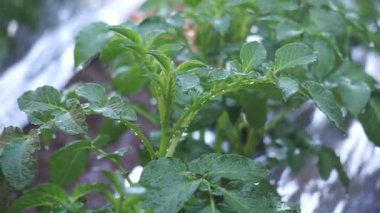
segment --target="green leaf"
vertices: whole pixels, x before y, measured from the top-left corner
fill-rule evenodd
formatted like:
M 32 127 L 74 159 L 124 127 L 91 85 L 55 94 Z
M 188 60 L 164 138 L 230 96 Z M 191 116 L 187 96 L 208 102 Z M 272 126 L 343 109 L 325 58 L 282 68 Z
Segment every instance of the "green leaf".
M 234 94 L 232 96 L 240 105 L 242 109 L 246 116 L 247 120 L 249 124 L 256 128 L 261 128 L 264 126 L 267 119 L 267 99 L 255 93 L 251 93 L 242 91 Z
M 242 48 L 240 52 L 240 56 L 242 63 L 242 67 L 244 72 L 251 70 L 255 68 L 262 63 L 263 63 L 266 58 L 267 53 L 266 50 L 262 44 L 257 42 L 249 42 L 251 43 L 246 43 Z
M 319 157 L 318 166 L 321 177 L 325 180 L 329 178 L 331 171 L 335 168 L 338 172 L 341 183 L 347 188 L 349 184 L 349 179 L 341 163 L 339 158 L 335 153 L 334 151 L 328 148 L 324 147 L 323 147 L 319 153 Z
M 312 46 L 313 48 L 316 52 L 317 58 L 317 62 L 313 64 L 312 69 L 313 74 L 317 77 L 318 80 L 323 80 L 327 75 L 331 73 L 331 72 L 335 66 L 336 61 L 336 57 L 335 52 L 332 46 L 327 42 L 321 39 L 317 39 L 312 42 Z
M 54 120 L 55 121 L 58 128 L 67 134 L 72 135 L 81 134 L 85 134 L 87 133 L 88 125 L 87 127 L 86 117 L 82 108 L 78 105 L 72 107 L 69 111 L 64 112 L 60 112 L 55 115 L 56 116 Z
M 80 134 L 85 134 L 87 131 L 87 125 L 85 115 L 82 109 L 79 105 L 73 104 L 68 111 L 61 100 L 61 94 L 54 88 L 50 86 L 45 86 L 37 88 L 35 91 L 29 91 L 24 93 L 18 100 L 19 108 L 26 113 L 31 123 L 38 125 L 42 125 L 47 124 L 47 126 L 51 126 L 51 122 L 55 122 L 56 126 L 64 132 L 71 135 Z
M 28 115 L 36 111 L 40 112 L 44 112 L 54 110 L 61 110 L 63 106 L 63 105 L 61 101 L 61 95 L 58 90 L 50 86 L 45 86 L 37 88 L 35 91 L 28 91 L 23 94 L 18 100 L 18 103 L 20 110 L 24 111 Z
M 106 117 L 114 119 L 121 119 L 132 120 L 132 121 L 136 120 L 136 114 L 134 110 L 130 107 L 128 105 L 120 96 L 114 95 L 107 99 L 104 87 L 100 85 L 93 83 L 87 83 L 77 87 L 76 91 L 77 95 L 83 97 L 88 100 L 90 104 L 89 108 L 95 112 L 101 114 Z
M 52 182 L 61 185 L 66 185 L 75 182 L 82 174 L 85 169 L 86 164 L 88 159 L 89 149 L 91 145 L 90 141 L 86 140 L 82 140 L 80 141 L 76 141 L 67 145 L 54 153 L 49 160 L 49 176 Z
M 100 148 L 106 145 L 110 142 L 111 138 L 109 135 L 105 135 L 101 134 L 96 137 L 96 138 L 91 141 L 92 146 L 99 148 Z
M 121 148 L 111 153 L 102 154 L 98 155 L 98 159 L 103 159 L 105 158 L 110 160 L 114 162 L 119 162 L 124 155 L 129 151 L 129 148 L 128 147 L 124 147 L 122 148 Z
M 106 95 L 106 91 L 104 87 L 98 84 L 94 83 L 86 83 L 79 86 L 75 89 L 75 92 L 77 95 L 86 99 L 90 102 L 90 107 L 93 108 L 104 106 L 107 100 Z
M 207 67 L 208 66 L 203 63 L 203 62 L 196 60 L 190 60 L 186 61 L 182 63 L 176 68 L 176 72 L 178 72 L 178 73 L 187 71 L 197 68 Z
M 123 110 L 124 106 L 124 103 L 121 97 L 116 95 L 109 98 L 106 103 L 103 107 L 93 109 L 95 112 L 100 113 L 104 116 L 107 117 L 114 119 L 119 119 L 121 118 L 121 114 Z
M 101 192 L 106 190 L 107 188 L 107 186 L 105 184 L 101 183 L 95 183 L 93 184 L 83 184 L 79 186 L 74 189 L 71 196 L 73 201 L 75 201 L 82 197 L 83 197 L 90 193 L 97 192 Z
M 310 11 L 310 15 L 313 22 L 318 26 L 321 31 L 329 33 L 336 36 L 343 35 L 346 33 L 347 29 L 347 24 L 343 17 L 339 15 L 339 14 L 333 11 L 329 11 L 321 9 L 313 9 Z
M 199 158 L 189 163 L 189 169 L 193 172 L 200 175 L 205 175 L 209 176 L 213 180 L 220 180 L 221 178 L 225 178 L 229 180 L 237 180 L 251 182 L 255 183 L 262 180 L 266 179 L 268 177 L 268 173 L 266 169 L 252 160 L 243 156 L 239 155 L 231 154 L 227 155 L 213 154 L 206 154 L 208 155 L 203 155 Z
M 102 173 L 107 179 L 111 184 L 112 188 L 119 194 L 124 194 L 125 192 L 125 188 L 124 181 L 125 181 L 118 172 L 116 172 L 109 170 L 103 170 Z
M 343 131 L 345 131 L 344 118 L 341 110 L 338 104 L 337 104 L 333 95 L 330 91 L 318 83 L 311 81 L 307 81 L 302 84 L 302 86 L 308 93 L 313 100 L 316 105 L 330 120 L 334 122 L 337 127 Z
M 139 44 L 142 43 L 142 39 L 140 35 L 136 31 L 125 26 L 120 25 L 118 26 L 114 26 L 110 27 L 110 30 L 114 31 L 118 33 L 124 37 L 130 40 L 131 41 Z
M 141 90 L 141 88 L 145 85 L 146 81 L 147 80 L 143 77 L 144 73 L 141 67 L 134 65 L 136 66 L 124 66 L 117 68 L 117 69 L 113 75 L 113 84 L 118 92 L 122 93 L 123 94 L 128 94 L 135 93 Z
M 104 23 L 97 22 L 99 23 L 94 23 L 86 27 L 80 32 L 76 38 L 76 42 L 74 52 L 74 56 L 75 66 L 77 66 L 87 62 L 91 58 L 98 52 L 100 51 L 106 42 L 110 39 L 111 35 L 109 32 L 109 26 Z
M 290 11 L 295 10 L 299 7 L 296 2 L 297 1 L 289 0 L 280 0 L 282 1 L 274 0 L 255 0 L 257 3 L 262 14 L 273 12 L 273 13 L 277 13 L 280 11 L 285 11 L 289 10 Z
M 187 91 L 200 85 L 200 79 L 195 75 L 187 73 L 184 73 L 176 76 L 177 82 L 177 83 L 179 87 L 182 91 Z
M 283 20 L 277 24 L 275 28 L 276 32 L 276 38 L 278 41 L 282 41 L 288 39 L 301 35 L 303 32 L 303 31 L 298 25 L 298 24 L 290 20 Z
M 169 57 L 168 57 L 164 54 L 158 51 L 149 51 L 149 54 L 152 55 L 159 64 L 162 70 L 164 70 L 164 72 L 171 72 L 171 71 L 173 68 L 173 63 Z
M 237 7 L 237 6 L 250 8 L 251 9 L 255 11 L 258 11 L 258 7 L 257 3 L 251 0 L 229 0 L 228 2 L 227 0 L 226 7 Z
M 192 180 L 188 178 L 186 172 L 187 169 L 184 163 L 177 159 L 172 159 L 165 158 L 153 161 L 152 161 L 145 167 L 141 175 L 140 184 L 146 187 L 148 191 L 145 196 L 145 199 L 142 203 L 144 207 L 149 208 L 158 213 L 177 212 L 182 208 L 184 203 L 191 197 L 200 184 L 200 180 Z
M 210 82 L 224 80 L 231 76 L 231 72 L 227 70 L 223 69 L 213 69 L 213 70 L 209 72 L 209 80 Z
M 170 43 L 168 44 L 164 44 L 160 46 L 159 46 L 158 50 L 164 53 L 176 52 L 181 50 L 183 47 L 184 46 L 176 43 Z
M 338 92 L 345 106 L 349 111 L 349 112 L 355 116 L 358 116 L 359 114 L 364 108 L 367 104 L 370 98 L 371 90 L 368 85 L 364 82 L 356 83 L 354 84 L 349 81 L 344 81 L 339 84 L 338 88 Z
M 278 200 L 274 193 L 273 194 L 269 191 L 266 192 L 265 189 L 260 189 L 260 183 L 255 184 L 229 184 L 231 185 L 236 185 L 232 187 L 228 185 L 226 190 L 224 187 L 219 187 L 216 189 L 220 190 L 227 205 L 233 212 L 244 213 L 252 212 L 253 209 L 257 209 L 261 212 L 276 212 L 277 204 Z
M 0 161 L 0 166 L 3 174 L 5 178 L 9 185 L 16 189 L 20 190 L 29 184 L 33 179 L 36 171 L 36 167 L 38 156 L 38 152 L 40 148 L 38 132 L 35 130 L 30 131 L 29 135 L 24 136 L 21 129 L 14 127 L 7 127 L 1 136 L 0 141 L 1 149 L 2 149 Z
M 380 132 L 378 127 L 380 126 L 380 94 L 377 90 L 372 96 L 365 109 L 364 113 L 360 114 L 359 119 L 363 126 L 365 132 L 367 136 L 375 145 L 380 146 Z
M 292 79 L 293 78 L 285 77 L 279 77 L 281 78 L 277 79 L 277 86 L 281 89 L 284 99 L 286 100 L 290 97 L 297 92 L 298 92 L 299 88 L 298 82 Z
M 358 64 L 350 61 L 345 61 L 336 71 L 329 76 L 329 81 L 336 83 L 338 83 L 342 81 L 346 81 L 348 79 L 353 83 L 358 83 L 365 82 L 370 88 L 374 88 L 377 83 L 372 77 L 365 73 L 364 69 Z
M 20 210 L 27 208 L 35 207 L 48 206 L 55 206 L 62 205 L 66 203 L 66 194 L 64 190 L 62 188 L 55 184 L 50 183 L 46 183 L 38 186 L 28 191 L 21 197 L 14 202 L 11 207 L 11 212 L 20 212 Z
M 275 52 L 275 72 L 281 71 L 281 70 L 289 68 L 293 68 L 297 66 L 306 65 L 315 61 L 316 61 L 316 56 L 313 52 L 311 48 L 306 45 L 302 43 L 292 43 L 284 46 L 279 49 Z

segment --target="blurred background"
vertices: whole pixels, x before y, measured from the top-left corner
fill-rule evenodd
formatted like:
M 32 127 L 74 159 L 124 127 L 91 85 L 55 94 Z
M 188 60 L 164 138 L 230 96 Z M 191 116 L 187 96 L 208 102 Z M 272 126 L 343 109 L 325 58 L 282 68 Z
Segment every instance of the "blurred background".
M 105 69 L 95 59 L 84 67 L 75 69 L 73 56 L 75 37 L 81 29 L 90 23 L 100 21 L 110 24 L 119 24 L 137 15 L 144 0 L 0 0 L 0 130 L 9 125 L 24 126 L 28 123 L 26 118 L 18 109 L 16 100 L 24 91 L 36 88 L 43 85 L 50 85 L 62 90 L 69 82 L 74 83 L 78 81 L 107 81 L 102 73 Z M 334 149 L 339 156 L 351 180 L 348 192 L 339 183 L 337 172 L 333 172 L 327 182 L 321 179 L 315 166 L 317 159 L 309 158 L 300 172 L 294 173 L 288 168 L 276 171 L 278 187 L 278 191 L 285 201 L 300 202 L 302 212 L 380 212 L 380 149 L 368 140 L 360 124 L 356 122 L 352 122 L 346 136 L 340 135 L 317 109 L 312 115 L 312 123 L 308 128 L 314 139 Z M 362 17 L 370 30 L 380 32 L 380 2 L 376 0 L 340 0 Z M 380 83 L 380 57 L 379 50 L 374 49 L 370 50 L 358 45 L 352 51 L 352 58 L 363 65 L 364 69 Z M 136 162 L 131 160 L 127 168 L 132 169 L 136 166 Z M 133 136 L 127 135 L 121 140 L 134 140 Z M 150 1 L 151 5 L 155 3 L 162 5 L 162 1 Z M 88 175 L 84 179 L 90 180 L 95 177 Z M 86 75 L 86 70 L 91 70 L 91 75 Z M 147 124 L 146 131 L 150 131 Z

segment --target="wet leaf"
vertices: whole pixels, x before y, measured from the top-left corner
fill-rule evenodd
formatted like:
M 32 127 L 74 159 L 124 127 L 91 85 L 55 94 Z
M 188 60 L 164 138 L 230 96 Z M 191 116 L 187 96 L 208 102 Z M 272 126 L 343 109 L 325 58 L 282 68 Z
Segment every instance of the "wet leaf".
M 281 70 L 289 68 L 293 68 L 297 66 L 306 65 L 315 61 L 316 61 L 316 56 L 313 52 L 311 48 L 306 45 L 302 43 L 293 43 L 285 45 L 277 50 L 275 54 L 275 72 L 281 71 Z
M 240 52 L 240 56 L 242 63 L 242 67 L 244 72 L 251 70 L 255 68 L 262 63 L 263 63 L 266 58 L 267 53 L 266 50 L 262 44 L 257 42 L 249 42 L 251 43 L 246 43 L 242 48 Z
M 86 140 L 82 140 L 80 141 L 76 141 L 69 144 L 55 152 L 49 159 L 49 177 L 53 183 L 55 183 L 64 186 L 71 183 L 77 181 L 84 171 L 85 167 L 87 163 L 89 151 L 91 145 L 90 141 Z
M 74 51 L 74 55 L 75 67 L 85 63 L 97 53 L 99 52 L 106 42 L 110 39 L 111 35 L 109 32 L 109 27 L 105 23 L 97 22 L 99 23 L 94 23 L 82 29 L 76 38 L 76 42 Z
M 29 185 L 35 176 L 38 153 L 40 147 L 40 143 L 38 134 L 36 130 L 32 130 L 28 135 L 24 135 L 21 129 L 14 127 L 6 127 L 0 139 L 1 150 L 2 148 L 0 164 L 2 172 L 5 178 L 9 185 L 16 189 L 20 190 Z
M 184 163 L 177 159 L 171 159 L 165 158 L 150 162 L 144 169 L 141 175 L 140 183 L 148 189 L 145 200 L 143 202 L 143 206 L 151 209 L 158 213 L 177 212 L 181 209 L 183 205 L 193 194 L 200 184 L 200 180 L 192 180 L 188 178 L 186 173 L 187 169 Z
M 25 208 L 37 207 L 48 206 L 54 206 L 63 205 L 67 202 L 66 199 L 66 195 L 65 191 L 62 188 L 55 184 L 50 183 L 46 183 L 38 186 L 28 191 L 21 197 L 12 204 L 11 208 L 11 212 L 21 212 L 19 211 Z
M 333 121 L 336 126 L 343 131 L 345 131 L 344 118 L 341 110 L 338 104 L 337 104 L 333 95 L 330 91 L 318 83 L 311 81 L 307 81 L 302 84 L 303 89 L 304 87 L 308 93 L 313 100 L 317 107 L 332 121 Z

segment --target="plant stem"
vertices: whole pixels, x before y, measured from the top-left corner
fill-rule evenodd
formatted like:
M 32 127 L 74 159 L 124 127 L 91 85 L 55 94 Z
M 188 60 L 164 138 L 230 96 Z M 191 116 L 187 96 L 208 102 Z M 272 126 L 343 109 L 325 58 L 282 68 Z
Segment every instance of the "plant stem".
M 286 109 L 277 116 L 266 126 L 264 127 L 266 128 L 261 129 L 260 133 L 262 134 L 271 130 L 280 122 L 292 111 L 292 108 L 288 108 Z
M 127 181 L 131 186 L 133 183 L 129 177 L 129 172 L 125 170 L 120 162 L 121 161 L 116 161 L 112 160 L 110 161 L 115 164 L 120 171 L 122 175 Z M 100 148 L 96 147 L 92 147 L 95 151 L 103 155 L 107 155 L 108 153 L 104 151 Z
M 170 72 L 168 77 L 168 85 L 166 89 L 166 97 L 165 95 L 163 99 L 164 101 L 164 106 L 160 108 L 163 109 L 161 120 L 161 136 L 159 152 L 159 157 L 164 157 L 167 151 L 168 144 L 169 140 L 170 128 L 169 124 L 172 101 L 173 97 L 172 98 L 173 82 L 173 77 Z
M 133 108 L 137 113 L 141 115 L 150 122 L 154 125 L 157 126 L 159 126 L 159 122 L 150 114 L 140 107 L 138 106 L 133 106 Z
M 252 154 L 255 149 L 258 142 L 255 130 L 252 126 L 249 130 L 248 134 L 247 141 L 243 149 L 243 151 L 244 155 L 248 157 Z
M 209 193 L 209 197 L 210 203 L 211 213 L 215 213 L 215 203 L 212 193 L 211 188 L 208 182 L 207 184 Z
M 175 150 L 178 145 L 180 141 L 181 136 L 183 132 L 188 126 L 198 111 L 205 103 L 211 99 L 216 96 L 222 95 L 229 92 L 236 91 L 243 88 L 251 86 L 254 84 L 269 82 L 266 78 L 262 79 L 254 79 L 242 80 L 232 83 L 224 88 L 219 88 L 209 92 L 208 94 L 203 96 L 194 102 L 182 115 L 177 121 L 174 125 L 171 132 L 172 132 L 171 140 L 166 157 L 173 157 Z
M 156 159 L 156 155 L 152 145 L 148 138 L 147 138 L 137 125 L 129 122 L 130 121 L 123 121 L 126 126 L 131 129 L 142 142 L 146 148 L 152 160 L 155 159 Z

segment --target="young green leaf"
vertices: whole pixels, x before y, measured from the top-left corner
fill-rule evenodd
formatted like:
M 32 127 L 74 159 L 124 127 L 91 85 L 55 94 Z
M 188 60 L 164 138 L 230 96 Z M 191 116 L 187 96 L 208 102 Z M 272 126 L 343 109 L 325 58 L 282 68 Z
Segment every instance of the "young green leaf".
M 76 141 L 69 144 L 59 150 L 52 155 L 49 160 L 49 176 L 52 182 L 61 185 L 66 185 L 75 182 L 82 174 L 84 170 L 87 163 L 89 151 L 91 145 L 90 141 L 86 140 L 82 140 L 80 141 Z
M 110 27 L 110 31 L 111 30 L 118 33 L 124 37 L 130 40 L 131 41 L 139 44 L 142 43 L 142 39 L 139 33 L 138 33 L 134 30 L 125 26 L 120 25 L 118 26 L 114 26 Z
M 163 158 L 158 160 L 152 161 L 145 167 L 141 175 L 140 183 L 148 189 L 143 204 L 145 207 L 153 210 L 158 213 L 177 212 L 182 208 L 184 203 L 191 197 L 200 184 L 200 180 L 191 180 L 186 174 L 186 165 L 178 159 Z
M 164 53 L 176 52 L 181 50 L 183 47 L 182 45 L 175 43 L 170 44 L 170 43 L 168 44 L 164 44 L 160 46 L 159 46 L 158 50 Z
M 9 185 L 16 189 L 20 190 L 29 184 L 33 179 L 36 171 L 37 155 L 40 148 L 39 136 L 36 130 L 32 130 L 27 136 L 23 135 L 22 130 L 18 128 L 12 127 L 5 128 L 0 140 L 1 150 L 2 148 L 0 163 L 1 171 Z
M 275 52 L 275 72 L 281 71 L 281 70 L 289 68 L 293 68 L 297 66 L 306 65 L 316 61 L 316 56 L 313 52 L 311 48 L 306 45 L 302 43 L 291 43 L 282 47 Z
M 159 64 L 161 68 L 164 72 L 171 72 L 173 68 L 173 63 L 171 59 L 164 54 L 158 51 L 149 51 L 149 53 Z
M 186 61 L 182 63 L 176 68 L 176 72 L 178 72 L 178 73 L 187 71 L 197 68 L 207 67 L 208 66 L 203 63 L 203 62 L 196 60 L 188 60 L 190 61 Z
M 266 50 L 262 44 L 257 42 L 249 42 L 251 43 L 246 43 L 242 48 L 240 52 L 240 59 L 241 57 L 243 71 L 246 72 L 255 68 L 262 63 L 263 63 L 266 58 L 267 53 Z
M 105 191 L 107 188 L 107 186 L 105 184 L 101 183 L 96 183 L 92 184 L 84 184 L 77 187 L 73 190 L 71 197 L 73 201 L 75 201 L 82 197 L 83 197 L 90 193 L 97 192 Z
M 323 86 L 316 82 L 311 81 L 307 81 L 302 84 L 302 86 L 308 93 L 313 100 L 316 105 L 330 120 L 334 122 L 337 127 L 343 131 L 345 131 L 344 118 L 341 110 L 339 106 L 336 102 L 334 96 L 331 91 L 323 87 Z
M 22 209 L 34 207 L 51 206 L 56 206 L 63 205 L 67 202 L 66 197 L 66 193 L 62 188 L 55 184 L 50 183 L 46 183 L 38 186 L 28 191 L 21 197 L 12 204 L 10 211 L 16 213 L 21 211 Z
M 90 107 L 93 108 L 104 106 L 107 100 L 106 95 L 106 91 L 104 87 L 98 84 L 94 83 L 86 83 L 79 86 L 75 89 L 75 92 L 77 95 L 86 99 L 90 102 Z

